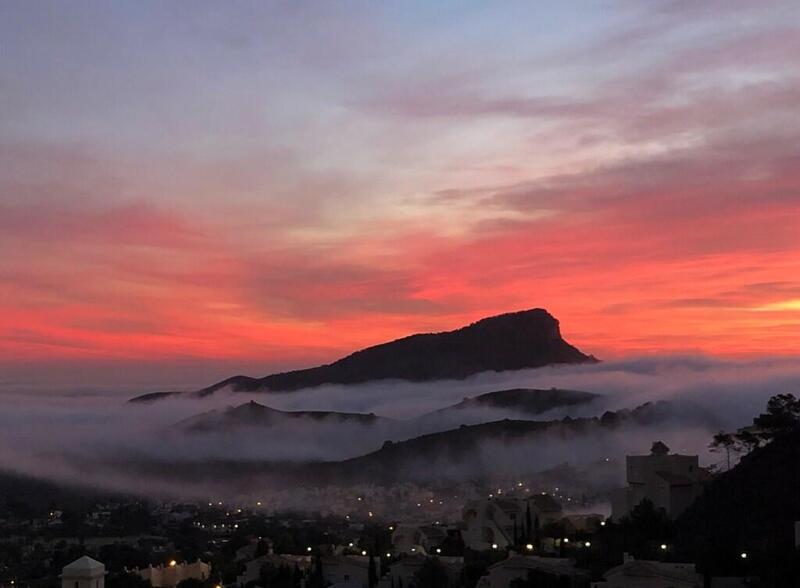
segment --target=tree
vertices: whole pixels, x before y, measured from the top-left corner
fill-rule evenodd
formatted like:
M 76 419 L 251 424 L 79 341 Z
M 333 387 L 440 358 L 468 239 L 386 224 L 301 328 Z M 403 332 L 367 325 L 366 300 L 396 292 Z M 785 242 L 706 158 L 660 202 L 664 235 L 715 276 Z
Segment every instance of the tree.
M 151 583 L 137 574 L 127 572 L 112 576 L 109 576 L 107 584 L 110 588 L 150 588 Z
M 734 452 L 737 445 L 737 441 L 734 435 L 720 431 L 714 435 L 712 442 L 709 445 L 709 450 L 713 452 L 724 451 L 726 455 L 726 471 L 730 470 L 731 466 L 731 454 Z
M 378 575 L 377 573 L 375 559 L 372 552 L 369 557 L 368 578 L 368 588 L 375 588 L 378 582 Z
M 449 579 L 445 568 L 438 558 L 428 558 L 414 575 L 416 588 L 443 588 L 449 585 Z
M 531 512 L 530 503 L 529 501 L 526 501 L 525 526 L 525 541 L 530 543 L 533 539 L 533 533 Z
M 311 573 L 308 584 L 307 583 L 308 588 L 325 588 L 325 582 L 324 577 L 321 557 L 319 553 L 316 553 L 313 560 Z
M 735 433 L 726 433 L 721 431 L 714 435 L 709 447 L 712 452 L 725 451 L 728 471 L 731 469 L 731 454 L 748 454 L 765 443 L 769 443 L 776 437 L 790 432 L 800 427 L 800 400 L 792 394 L 779 394 L 770 398 L 767 404 L 766 411 L 753 419 L 753 427 L 741 429 Z
M 770 398 L 768 402 L 766 411 L 753 419 L 753 424 L 761 430 L 760 435 L 767 440 L 771 440 L 774 436 L 789 432 L 800 426 L 800 399 L 796 398 L 793 394 L 779 394 Z

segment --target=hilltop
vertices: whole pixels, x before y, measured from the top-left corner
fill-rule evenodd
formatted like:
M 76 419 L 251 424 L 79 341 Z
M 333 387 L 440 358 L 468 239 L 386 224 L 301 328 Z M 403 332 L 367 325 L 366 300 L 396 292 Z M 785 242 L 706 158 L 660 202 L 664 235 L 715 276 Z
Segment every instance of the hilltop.
M 258 391 L 287 392 L 329 384 L 350 385 L 390 379 L 417 382 L 465 378 L 483 372 L 495 372 L 535 368 L 557 364 L 574 364 L 596 362 L 595 357 L 585 354 L 562 338 L 558 321 L 544 309 L 532 309 L 485 318 L 469 325 L 452 331 L 413 335 L 360 350 L 330 364 L 255 378 L 240 375 L 231 377 L 194 393 L 200 396 L 205 396 L 226 388 L 235 391 L 253 392 Z M 131 399 L 135 402 L 159 400 L 169 395 L 155 396 L 151 394 Z

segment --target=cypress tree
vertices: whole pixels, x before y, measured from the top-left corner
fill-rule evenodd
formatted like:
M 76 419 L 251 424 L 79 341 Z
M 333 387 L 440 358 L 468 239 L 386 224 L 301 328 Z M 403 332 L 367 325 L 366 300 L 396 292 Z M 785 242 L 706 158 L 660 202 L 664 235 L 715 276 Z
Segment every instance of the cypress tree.
M 378 582 L 378 578 L 374 556 L 371 553 L 369 557 L 368 576 L 368 588 L 375 588 Z
M 526 503 L 525 524 L 526 528 L 525 529 L 525 536 L 526 542 L 531 542 L 532 538 L 532 531 L 533 531 L 532 527 L 531 514 L 530 503 L 528 500 Z

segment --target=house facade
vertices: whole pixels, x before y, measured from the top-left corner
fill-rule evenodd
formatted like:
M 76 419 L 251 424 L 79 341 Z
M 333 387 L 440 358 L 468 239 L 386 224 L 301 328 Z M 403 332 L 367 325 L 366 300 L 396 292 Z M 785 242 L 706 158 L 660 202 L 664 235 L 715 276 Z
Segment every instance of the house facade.
M 669 563 L 635 559 L 626 554 L 623 564 L 607 571 L 604 575 L 604 581 L 591 583 L 592 588 L 703 588 L 703 576 L 696 571 L 694 563 Z
M 521 555 L 511 552 L 507 559 L 490 566 L 486 575 L 479 580 L 476 588 L 508 588 L 512 581 L 519 579 L 524 580 L 531 578 L 535 582 L 537 578 L 556 580 L 559 586 L 566 588 L 583 588 L 589 584 L 589 578 L 586 572 L 575 567 L 575 563 L 571 559 Z
M 670 518 L 675 518 L 690 506 L 701 493 L 704 483 L 711 477 L 706 469 L 699 466 L 698 456 L 670 454 L 667 446 L 659 441 L 653 444 L 649 455 L 626 456 L 626 474 L 627 486 L 612 493 L 612 519 L 617 522 L 622 518 L 629 516 L 633 508 L 646 499 L 651 501 L 657 509 L 663 509 Z
M 518 541 L 526 532 L 527 511 L 530 509 L 532 523 L 538 520 L 540 526 L 560 520 L 563 516 L 561 505 L 549 494 L 538 494 L 530 497 L 520 498 L 494 498 L 471 501 L 463 508 L 462 516 L 466 528 L 462 534 L 465 545 L 474 550 L 501 549 L 515 545 L 514 536 L 516 530 Z

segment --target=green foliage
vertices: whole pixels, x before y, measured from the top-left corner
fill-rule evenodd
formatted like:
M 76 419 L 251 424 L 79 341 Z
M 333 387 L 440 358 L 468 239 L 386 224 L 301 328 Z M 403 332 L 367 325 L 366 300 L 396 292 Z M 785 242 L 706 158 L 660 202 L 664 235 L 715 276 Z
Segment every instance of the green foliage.
M 369 557 L 368 578 L 368 588 L 375 588 L 378 582 L 378 574 L 376 569 L 376 565 L 374 556 L 371 553 Z
M 778 435 L 767 445 L 755 449 L 728 472 L 717 476 L 706 488 L 702 496 L 676 520 L 676 532 L 686 559 L 697 562 L 698 566 L 716 575 L 741 575 L 745 573 L 760 576 L 767 586 L 800 586 L 800 558 L 794 548 L 793 522 L 800 519 L 800 427 Z M 749 556 L 744 561 L 739 555 L 745 551 Z
M 481 577 L 486 574 L 488 567 L 493 564 L 506 558 L 508 553 L 499 550 L 477 551 L 466 549 L 464 552 L 464 567 L 462 568 L 460 585 L 466 588 L 474 588 Z
M 746 455 L 763 444 L 771 441 L 777 436 L 784 435 L 800 427 L 800 400 L 792 394 L 780 394 L 770 398 L 765 411 L 753 419 L 753 430 L 743 428 L 735 433 L 728 433 L 721 431 L 714 435 L 709 447 L 712 452 L 724 452 L 726 456 L 726 471 L 731 469 L 731 455 Z
M 98 552 L 98 559 L 103 562 L 109 572 L 121 572 L 125 568 L 139 568 L 146 567 L 150 563 L 148 553 L 141 549 L 130 545 L 117 543 L 113 544 L 101 546 Z
M 427 558 L 421 567 L 414 575 L 416 588 L 444 588 L 449 585 L 449 580 L 446 569 L 438 558 Z
M 301 576 L 298 569 L 285 566 L 278 566 L 266 565 L 261 568 L 259 579 L 256 584 L 263 588 L 299 588 Z
M 793 394 L 779 394 L 769 399 L 766 411 L 755 418 L 753 422 L 755 426 L 763 431 L 762 435 L 766 435 L 769 438 L 792 431 L 800 426 L 800 399 L 796 398 Z
M 107 578 L 106 585 L 109 588 L 150 588 L 151 583 L 137 574 L 124 572 L 116 575 L 111 575 Z

